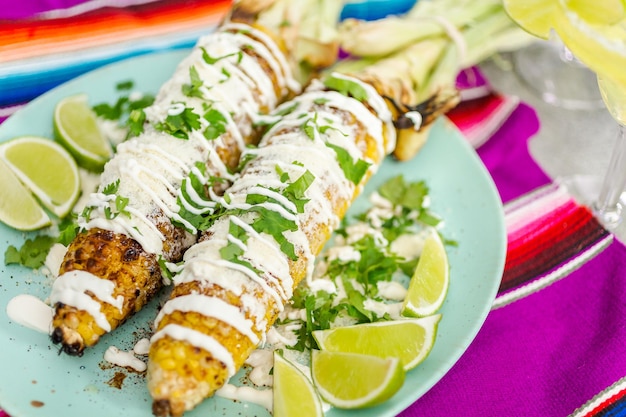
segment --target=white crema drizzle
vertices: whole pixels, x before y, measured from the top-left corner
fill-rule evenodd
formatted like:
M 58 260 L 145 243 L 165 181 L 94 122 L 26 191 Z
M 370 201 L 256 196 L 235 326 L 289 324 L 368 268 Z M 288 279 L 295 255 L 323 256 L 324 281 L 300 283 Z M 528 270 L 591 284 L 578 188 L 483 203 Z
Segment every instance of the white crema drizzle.
M 207 141 L 202 132 L 208 123 L 203 117 L 206 104 L 210 104 L 225 117 L 227 132 L 242 152 L 245 148 L 244 138 L 253 132 L 250 124 L 237 125 L 238 120 L 254 119 L 263 105 L 275 106 L 282 97 L 277 97 L 272 85 L 272 77 L 258 60 L 241 52 L 243 46 L 250 48 L 266 62 L 283 92 L 289 89 L 299 91 L 299 85 L 293 78 L 286 59 L 271 39 L 259 30 L 244 24 L 227 24 L 216 32 L 201 38 L 194 49 L 178 66 L 171 78 L 161 87 L 152 106 L 145 109 L 146 119 L 153 125 L 146 125 L 143 133 L 119 145 L 116 154 L 107 164 L 101 176 L 98 192 L 92 194 L 85 205 L 93 208 L 88 218 L 79 217 L 79 226 L 84 229 L 98 228 L 129 236 L 138 242 L 145 251 L 159 255 L 163 253 L 164 236 L 154 223 L 164 217 L 182 223 L 187 230 L 194 231 L 194 227 L 180 216 L 177 198 L 182 182 L 193 173 L 206 182 L 196 167 L 197 162 L 207 166 L 206 176 L 218 176 L 231 180 L 235 178 L 215 151 L 216 147 L 224 143 L 222 137 Z M 123 299 L 108 300 L 109 288 L 103 289 L 95 281 L 108 282 L 85 272 L 65 274 L 56 281 L 53 288 L 53 302 L 62 302 L 88 312 L 104 330 L 109 331 L 110 327 L 100 309 L 99 303 L 86 295 L 84 291 L 92 291 L 101 302 L 123 303 Z M 200 116 L 201 130 L 188 131 L 188 140 L 183 140 L 157 130 L 154 125 L 164 121 L 170 115 L 180 114 L 188 107 Z M 191 84 L 190 71 L 193 66 L 203 83 L 201 88 L 204 98 L 185 96 L 182 86 Z M 186 191 L 194 204 L 183 202 L 188 210 L 194 205 L 212 207 L 189 187 Z M 128 199 L 124 212 L 111 214 L 111 210 L 115 211 L 117 197 Z M 204 60 L 204 53 L 218 59 L 211 65 Z M 114 194 L 105 193 L 106 188 L 119 182 Z
M 338 162 L 336 152 L 328 146 L 328 142 L 347 150 L 354 159 L 365 159 L 363 151 L 354 144 L 354 126 L 349 125 L 336 115 L 337 110 L 351 112 L 375 141 L 382 156 L 391 150 L 395 141 L 391 115 L 383 100 L 371 86 L 350 77 L 351 82 L 359 83 L 369 94 L 367 104 L 379 114 L 375 115 L 362 103 L 333 91 L 323 91 L 322 83 L 314 83 L 307 92 L 293 100 L 296 109 L 281 117 L 265 136 L 259 148 L 246 151 L 255 155 L 220 203 L 229 208 L 246 209 L 251 207 L 245 197 L 252 194 L 268 196 L 272 201 L 255 204 L 279 213 L 286 219 L 295 219 L 299 230 L 286 232 L 282 235 L 294 246 L 296 253 L 306 257 L 307 279 L 312 275 L 314 258 L 308 237 L 314 237 L 321 224 L 333 229 L 340 223 L 330 199 L 350 201 L 356 189 L 362 186 L 348 180 Z M 222 319 L 226 323 L 241 322 L 247 316 L 256 319 L 255 328 L 263 342 L 266 338 L 267 299 L 275 299 L 280 311 L 293 291 L 293 280 L 290 275 L 288 255 L 280 251 L 280 245 L 269 234 L 256 232 L 251 224 L 263 214 L 249 212 L 239 217 L 223 216 L 214 223 L 208 231 L 209 238 L 191 247 L 185 254 L 183 270 L 173 278 L 176 284 L 195 281 L 201 286 L 218 285 L 239 297 L 243 307 L 230 310 L 234 316 Z M 223 345 L 211 346 L 196 338 L 196 330 L 178 327 L 175 332 L 168 331 L 166 326 L 154 336 L 156 340 L 165 334 L 174 339 L 187 341 L 194 346 L 205 349 L 219 359 L 225 356 Z M 297 213 L 296 206 L 280 192 L 297 179 L 308 170 L 315 178 L 304 193 L 305 204 L 303 213 Z M 215 310 L 222 302 L 213 297 L 197 294 L 204 302 L 185 303 L 175 298 L 166 302 L 162 316 L 177 310 L 203 313 L 204 309 Z M 229 244 L 235 245 L 243 251 L 241 257 L 260 270 L 260 274 L 240 264 L 222 259 L 219 251 Z M 332 123 L 332 129 L 326 129 L 326 134 L 315 133 L 313 138 L 301 128 L 309 117 L 302 117 L 303 113 L 312 116 L 316 112 L 319 125 Z M 231 221 L 247 234 L 246 239 L 235 238 L 228 230 Z M 270 283 L 280 283 L 281 295 Z M 264 292 L 266 299 L 255 295 L 259 288 Z M 319 99 L 324 99 L 324 106 L 318 107 Z M 285 172 L 291 180 L 283 183 Z M 369 168 L 377 169 L 376 163 Z

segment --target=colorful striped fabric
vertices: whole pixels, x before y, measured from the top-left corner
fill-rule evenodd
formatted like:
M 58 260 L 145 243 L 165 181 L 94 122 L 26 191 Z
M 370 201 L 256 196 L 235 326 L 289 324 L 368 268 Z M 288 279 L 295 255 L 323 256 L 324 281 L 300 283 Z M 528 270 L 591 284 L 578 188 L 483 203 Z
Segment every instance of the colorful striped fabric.
M 58 85 L 85 72 L 114 61 L 159 50 L 191 47 L 200 35 L 208 33 L 216 26 L 230 7 L 231 0 L 161 0 L 125 7 L 101 7 L 82 14 L 46 19 L 32 19 L 0 22 L 0 107 L 29 100 Z M 0 117 L 11 110 L 0 110 Z

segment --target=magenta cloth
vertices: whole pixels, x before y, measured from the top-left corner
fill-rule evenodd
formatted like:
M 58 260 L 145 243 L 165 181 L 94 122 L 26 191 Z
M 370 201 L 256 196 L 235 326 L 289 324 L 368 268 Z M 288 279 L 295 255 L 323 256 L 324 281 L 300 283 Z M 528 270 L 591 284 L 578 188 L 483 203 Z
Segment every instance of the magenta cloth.
M 421 416 L 523 416 L 527 417 L 568 416 L 603 389 L 626 375 L 626 328 L 624 321 L 626 310 L 626 282 L 624 274 L 626 270 L 626 250 L 620 243 L 615 242 L 599 255 L 568 276 L 540 291 L 490 313 L 474 342 L 447 375 L 419 400 L 400 415 L 404 417 Z
M 512 199 L 530 191 L 539 186 L 550 182 L 549 178 L 534 161 L 528 151 L 528 139 L 538 131 L 539 123 L 534 110 L 527 105 L 522 103 L 504 123 L 500 130 L 489 140 L 476 151 L 492 176 L 502 199 L 505 203 Z

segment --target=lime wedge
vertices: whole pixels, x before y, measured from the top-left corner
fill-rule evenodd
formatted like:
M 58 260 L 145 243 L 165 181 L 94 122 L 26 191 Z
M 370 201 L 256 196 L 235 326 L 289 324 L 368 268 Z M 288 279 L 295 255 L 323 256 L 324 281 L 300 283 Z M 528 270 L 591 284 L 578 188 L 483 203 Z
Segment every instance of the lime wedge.
M 449 265 L 446 251 L 440 236 L 436 233 L 432 233 L 426 240 L 416 268 L 408 287 L 408 292 L 403 304 L 401 315 L 409 317 L 423 317 L 432 315 L 440 308 L 444 301 L 449 287 Z
M 321 400 L 311 381 L 303 372 L 277 352 L 275 350 L 274 357 L 273 380 L 274 380 L 273 393 L 273 417 L 288 417 L 297 415 L 304 416 L 324 416 Z
M 50 219 L 30 192 L 19 180 L 7 164 L 0 159 L 0 221 L 15 229 L 22 230 L 35 230 L 50 225 Z
M 442 315 L 437 314 L 425 318 L 378 322 L 354 325 L 325 330 L 314 331 L 313 336 L 321 350 L 367 354 L 383 358 L 394 357 L 400 358 L 405 371 L 412 369 L 425 359 L 434 345 L 437 327 Z
M 401 361 L 397 358 L 380 358 L 376 356 L 351 353 L 313 350 L 311 364 L 313 380 L 316 387 L 322 398 L 335 407 L 349 409 L 368 407 L 382 403 L 392 397 L 401 387 L 405 378 L 405 373 Z
M 80 166 L 92 171 L 101 171 L 104 165 L 112 157 L 112 150 L 110 144 L 102 134 L 97 123 L 97 117 L 88 104 L 86 94 L 80 94 L 65 98 L 56 105 L 54 113 L 53 122 L 55 137 L 74 157 Z
M 63 147 L 51 140 L 44 138 L 32 136 L 23 136 L 8 141 L 0 145 L 0 157 L 26 187 L 38 198 L 42 205 L 59 217 L 64 217 L 70 212 L 79 196 L 80 192 L 80 179 L 76 163 L 72 157 Z

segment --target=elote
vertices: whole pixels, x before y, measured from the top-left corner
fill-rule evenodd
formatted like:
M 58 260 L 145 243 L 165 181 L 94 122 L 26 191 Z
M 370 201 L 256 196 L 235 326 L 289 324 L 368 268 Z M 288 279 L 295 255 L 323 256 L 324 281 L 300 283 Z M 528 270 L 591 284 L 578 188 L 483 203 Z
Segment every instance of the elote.
M 94 345 L 102 335 L 116 328 L 133 313 L 141 309 L 163 284 L 162 265 L 180 260 L 185 249 L 196 241 L 197 226 L 182 213 L 201 213 L 203 208 L 194 206 L 193 199 L 213 186 L 212 192 L 220 193 L 227 183 L 234 180 L 241 153 L 247 145 L 258 142 L 259 134 L 253 123 L 260 113 L 266 113 L 299 89 L 299 83 L 293 79 L 287 58 L 272 36 L 260 28 L 227 20 L 215 32 L 201 38 L 191 52 L 179 65 L 173 75 L 160 90 L 153 105 L 145 110 L 144 132 L 119 145 L 115 156 L 106 164 L 98 191 L 91 196 L 86 208 L 79 217 L 81 232 L 69 246 L 51 293 L 51 301 L 55 308 L 52 336 L 53 343 L 61 343 L 61 350 L 72 355 L 81 355 L 85 347 Z M 208 177 L 216 180 L 208 184 Z
M 211 395 L 233 376 L 253 350 L 264 341 L 266 334 L 292 295 L 298 283 L 312 274 L 314 258 L 320 251 L 354 199 L 386 155 L 394 149 L 396 133 L 388 103 L 371 85 L 354 77 L 334 73 L 311 83 L 303 94 L 276 108 L 270 129 L 264 135 L 258 148 L 246 151 L 244 158 L 248 161 L 240 176 L 221 198 L 213 194 L 213 212 L 219 214 L 197 243 L 185 252 L 183 269 L 173 279 L 175 284 L 169 300 L 163 306 L 155 321 L 155 332 L 151 339 L 148 367 L 148 387 L 153 399 L 153 413 L 157 416 L 180 416 Z

